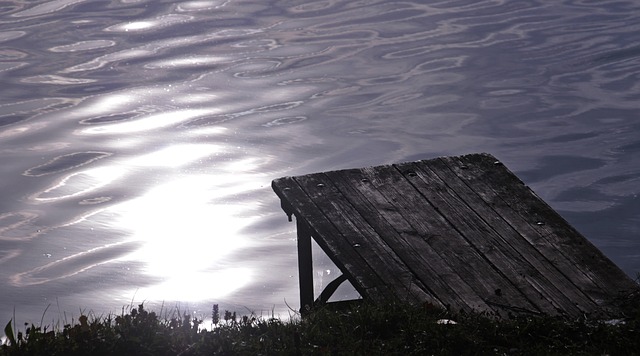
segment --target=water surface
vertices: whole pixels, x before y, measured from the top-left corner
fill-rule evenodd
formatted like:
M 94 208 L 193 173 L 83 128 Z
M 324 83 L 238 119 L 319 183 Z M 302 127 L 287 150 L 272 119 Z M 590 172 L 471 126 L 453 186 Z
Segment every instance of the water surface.
M 155 307 L 175 307 L 206 317 L 215 302 L 224 309 L 288 315 L 288 306 L 298 309 L 295 234 L 270 187 L 270 180 L 281 176 L 485 151 L 497 156 L 630 276 L 640 271 L 640 120 L 640 4 L 634 1 L 599 2 L 585 1 L 274 1 L 91 1 L 85 0 L 3 1 L 0 10 L 0 263 L 1 270 L 0 320 L 17 319 L 39 322 L 49 304 L 44 320 L 61 320 L 90 310 L 98 315 L 143 301 Z M 319 255 L 316 290 L 338 272 Z

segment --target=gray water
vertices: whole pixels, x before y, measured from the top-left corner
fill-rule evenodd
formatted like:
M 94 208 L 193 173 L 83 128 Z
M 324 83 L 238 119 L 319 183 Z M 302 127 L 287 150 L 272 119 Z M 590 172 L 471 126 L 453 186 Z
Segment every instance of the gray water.
M 288 316 L 288 306 L 298 309 L 295 224 L 289 223 L 270 187 L 271 180 L 282 176 L 486 151 L 499 158 L 630 276 L 640 272 L 640 1 L 420 1 L 317 1 L 172 1 L 10 0 L 0 2 L 0 295 L 0 322 L 16 319 L 49 323 L 79 316 L 81 312 L 100 315 L 144 302 L 156 309 L 176 309 L 207 317 L 214 302 L 224 309 Z M 334 276 L 337 270 L 318 254 L 316 290 Z M 344 297 L 352 294 L 348 287 L 340 292 Z

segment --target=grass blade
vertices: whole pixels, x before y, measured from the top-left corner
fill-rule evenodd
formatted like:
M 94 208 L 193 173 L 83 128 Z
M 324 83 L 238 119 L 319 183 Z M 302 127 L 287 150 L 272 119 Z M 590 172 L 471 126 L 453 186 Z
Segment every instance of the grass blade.
M 5 334 L 12 346 L 13 346 L 17 345 L 14 334 L 12 326 L 12 320 L 10 320 L 7 324 L 4 329 Z

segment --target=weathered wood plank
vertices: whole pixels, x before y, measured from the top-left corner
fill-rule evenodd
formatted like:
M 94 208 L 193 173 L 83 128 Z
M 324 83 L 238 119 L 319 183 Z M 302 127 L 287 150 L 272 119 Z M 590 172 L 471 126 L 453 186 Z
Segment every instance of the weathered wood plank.
M 585 312 L 592 312 L 599 308 L 594 300 L 582 291 L 572 287 L 572 278 L 580 279 L 583 275 L 572 270 L 561 271 L 551 261 L 555 255 L 544 254 L 533 247 L 516 227 L 508 223 L 502 213 L 508 214 L 510 211 L 496 211 L 494 206 L 487 204 L 477 193 L 478 185 L 474 185 L 473 189 L 452 172 L 442 160 L 432 160 L 425 163 L 423 167 L 427 167 L 449 185 L 464 202 L 478 212 L 492 219 L 489 223 L 502 237 L 504 241 L 520 253 L 523 258 L 534 266 L 546 277 L 548 281 L 565 294 L 567 298 Z M 520 181 L 505 182 L 501 183 L 511 188 L 515 184 L 520 184 Z M 503 168 L 493 165 L 492 169 Z
M 406 224 L 400 233 L 396 229 L 403 224 L 404 218 L 398 214 L 380 193 L 378 186 L 372 186 L 369 178 L 380 180 L 380 176 L 375 174 L 369 175 L 360 170 L 346 170 L 337 172 L 327 172 L 326 174 L 336 185 L 343 195 L 349 199 L 358 211 L 376 231 L 385 242 L 402 260 L 413 274 L 428 290 L 429 294 L 435 294 L 449 301 L 450 307 L 456 310 L 492 310 L 489 306 L 475 294 L 456 272 L 451 269 L 448 265 L 442 262 L 442 258 L 431 249 L 418 252 L 409 241 L 416 242 L 422 239 Z
M 452 174 L 456 175 L 472 187 L 478 196 L 489 205 L 533 247 L 541 254 L 546 257 L 550 264 L 554 265 L 574 286 L 578 288 L 597 304 L 608 294 L 595 281 L 596 276 L 580 267 L 573 259 L 573 253 L 566 254 L 557 243 L 548 240 L 539 223 L 540 219 L 533 219 L 529 215 L 526 220 L 519 212 L 509 205 L 505 201 L 491 186 L 487 181 L 479 178 L 481 176 L 488 178 L 484 172 L 490 168 L 495 171 L 505 169 L 502 165 L 495 166 L 494 161 L 490 163 L 494 166 L 481 168 L 477 165 L 443 157 L 439 163 L 434 163 L 438 168 L 438 174 L 443 177 L 448 177 Z M 518 199 L 509 198 L 513 201 L 527 200 L 528 191 L 520 191 L 522 195 L 514 193 L 523 185 L 520 181 L 515 179 L 510 182 L 500 181 L 500 185 L 509 187 L 510 197 L 518 197 Z M 505 173 L 501 172 L 503 179 Z
M 362 169 L 362 173 L 374 188 L 372 196 L 380 210 L 388 214 L 388 218 L 399 231 L 412 231 L 412 234 L 407 234 L 407 240 L 417 253 L 428 254 L 429 258 L 426 263 L 433 264 L 441 271 L 456 270 L 454 280 L 460 279 L 463 283 L 454 284 L 461 294 L 467 296 L 468 300 L 477 296 L 484 302 L 496 306 L 534 313 L 540 312 L 522 293 L 512 286 L 508 280 L 494 270 L 484 257 L 471 247 L 455 228 L 449 224 L 441 212 L 426 200 L 420 194 L 394 166 L 382 166 Z M 445 277 L 445 282 L 451 280 Z M 441 276 L 447 276 L 441 272 Z
M 287 207 L 290 213 L 295 214 L 296 218 L 307 222 L 310 232 L 313 237 L 319 236 L 321 232 L 325 239 L 316 239 L 317 243 L 340 270 L 348 276 L 353 286 L 362 296 L 366 296 L 374 300 L 384 300 L 393 296 L 384 289 L 378 291 L 378 286 L 385 284 L 377 274 L 369 268 L 367 262 L 358 254 L 353 246 L 347 243 L 333 224 L 318 208 L 310 199 L 305 192 L 291 176 L 273 180 L 272 188 L 280 198 L 288 202 Z M 330 236 L 336 241 L 330 245 L 324 242 Z
M 319 174 L 296 177 L 296 180 L 323 214 L 332 222 L 346 242 L 355 248 L 356 253 L 360 254 L 368 264 L 370 269 L 379 275 L 385 283 L 377 287 L 381 288 L 388 287 L 396 299 L 408 301 L 413 303 L 427 300 L 433 304 L 442 305 L 439 300 L 425 291 L 429 290 L 415 279 L 412 273 L 351 204 L 347 198 L 337 190 L 333 182 L 324 175 Z M 333 244 L 335 239 L 318 234 L 317 237 L 324 240 L 327 245 Z
M 504 237 L 491 225 L 496 222 L 488 211 L 481 210 L 483 206 L 468 206 L 451 188 L 429 169 L 421 164 L 407 163 L 396 166 L 420 192 L 424 197 L 435 205 L 467 240 L 475 248 L 482 253 L 495 268 L 502 273 L 518 288 L 531 297 L 531 301 L 537 304 L 538 308 L 550 314 L 566 311 L 573 314 L 582 312 L 564 293 L 556 288 L 553 282 L 560 277 L 556 275 L 535 258 L 529 258 L 528 251 L 520 251 L 512 246 L 510 241 L 505 241 Z M 483 216 L 490 221 L 485 221 Z
M 614 264 L 599 250 L 523 183 L 511 186 L 507 190 L 504 182 L 508 180 L 521 182 L 514 174 L 501 164 L 496 167 L 494 157 L 489 155 L 470 155 L 457 158 L 443 159 L 460 174 L 459 166 L 466 166 L 469 173 L 461 176 L 479 192 L 485 201 L 493 202 L 498 208 L 508 206 L 520 217 L 520 221 L 525 222 L 539 234 L 524 235 L 530 238 L 535 248 L 544 249 L 544 253 L 555 257 L 553 262 L 565 271 L 575 285 L 582 290 L 591 295 L 598 304 L 602 304 L 613 294 L 626 292 L 631 288 L 637 287 L 622 270 Z M 506 213 L 508 210 L 499 210 L 505 213 L 505 218 L 517 219 L 517 217 Z M 527 226 L 523 223 L 518 225 L 525 230 Z M 491 184 L 480 184 L 480 181 L 491 182 Z

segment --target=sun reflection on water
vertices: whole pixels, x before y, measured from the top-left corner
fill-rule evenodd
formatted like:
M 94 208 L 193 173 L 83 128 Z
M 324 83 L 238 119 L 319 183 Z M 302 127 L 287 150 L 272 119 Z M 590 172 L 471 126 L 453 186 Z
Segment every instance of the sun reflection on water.
M 81 131 L 85 134 L 115 134 L 139 132 L 145 132 L 152 129 L 171 126 L 191 119 L 208 115 L 216 110 L 211 109 L 187 109 L 183 110 L 179 110 L 159 113 L 142 117 L 131 121 L 108 125 L 103 125 L 99 127 L 91 127 Z
M 228 128 L 220 125 L 196 126 L 184 131 L 174 142 L 160 142 L 150 135 L 121 136 L 122 133 L 146 133 L 166 128 L 211 114 L 218 109 L 208 107 L 145 113 L 133 109 L 135 102 L 148 93 L 141 89 L 132 95 L 114 94 L 87 100 L 74 116 L 81 121 L 115 110 L 132 113 L 134 117 L 119 121 L 104 122 L 79 128 L 73 133 L 77 136 L 108 140 L 109 151 L 101 152 L 87 150 L 60 154 L 24 172 L 34 177 L 52 177 L 65 171 L 71 171 L 50 182 L 48 186 L 30 197 L 31 201 L 40 204 L 91 204 L 96 207 L 89 213 L 70 220 L 54 229 L 76 229 L 92 231 L 97 227 L 118 233 L 97 242 L 88 244 L 75 254 L 62 257 L 42 266 L 15 274 L 12 279 L 15 286 L 41 284 L 86 272 L 97 267 L 107 269 L 122 265 L 133 265 L 141 276 L 136 278 L 130 289 L 124 288 L 120 292 L 150 301 L 189 301 L 216 300 L 251 284 L 256 273 L 254 264 L 237 265 L 238 256 L 255 244 L 243 231 L 260 219 L 259 207 L 242 199 L 263 186 L 262 167 L 269 162 L 258 158 L 247 147 L 225 145 Z M 120 195 L 124 187 L 137 190 L 134 196 Z M 133 147 L 145 148 L 142 152 L 134 155 L 125 154 Z M 213 98 L 211 93 L 191 98 L 197 101 Z
M 222 151 L 222 147 L 217 145 L 209 144 L 176 144 L 161 149 L 157 151 L 136 157 L 130 160 L 128 163 L 136 166 L 152 166 L 177 167 L 206 158 L 207 157 Z
M 141 242 L 142 246 L 121 260 L 142 263 L 143 272 L 153 280 L 161 279 L 159 283 L 137 289 L 136 296 L 149 300 L 171 300 L 190 301 L 220 298 L 250 283 L 253 273 L 251 266 L 238 267 L 232 260 L 232 255 L 247 248 L 251 242 L 240 231 L 256 222 L 257 216 L 252 214 L 251 207 L 236 201 L 234 197 L 256 189 L 259 185 L 253 172 L 257 170 L 258 162 L 249 158 L 215 165 L 215 172 L 185 175 L 174 170 L 190 163 L 223 152 L 221 146 L 210 144 L 175 144 L 126 161 L 128 167 L 156 167 L 166 173 L 157 175 L 166 181 L 154 185 L 138 197 L 108 208 L 107 212 L 114 217 L 112 224 L 118 229 L 128 231 L 131 240 Z
M 110 166 L 89 169 L 67 175 L 58 182 L 52 186 L 39 193 L 34 194 L 31 198 L 32 201 L 42 203 L 75 197 L 89 193 L 112 183 L 124 175 L 124 171 L 122 167 Z
M 172 275 L 163 282 L 159 284 L 137 290 L 135 294 L 138 297 L 148 300 L 152 298 L 155 300 L 169 300 L 185 302 L 194 302 L 207 299 L 214 300 L 225 297 L 237 290 L 247 285 L 251 282 L 252 274 L 250 269 L 246 268 L 230 268 L 222 270 L 210 272 L 188 271 L 180 275 Z M 131 294 L 124 294 L 125 297 Z
M 112 211 L 119 215 L 114 224 L 131 232 L 132 239 L 143 242 L 143 246 L 126 258 L 144 263 L 144 272 L 151 276 L 163 278 L 163 282 L 141 291 L 146 298 L 176 300 L 191 300 L 195 298 L 220 297 L 221 293 L 230 292 L 248 283 L 251 272 L 248 268 L 238 268 L 226 269 L 221 262 L 230 254 L 245 247 L 249 243 L 238 233 L 241 229 L 252 223 L 252 219 L 239 217 L 245 210 L 241 206 L 225 203 L 229 195 L 233 193 L 229 181 L 227 187 L 207 174 L 176 179 L 154 187 L 140 197 L 113 207 Z M 211 281 L 204 289 L 199 287 L 204 281 Z M 193 295 L 193 286 L 198 286 L 198 295 Z M 220 285 L 224 285 L 225 289 L 220 289 Z

